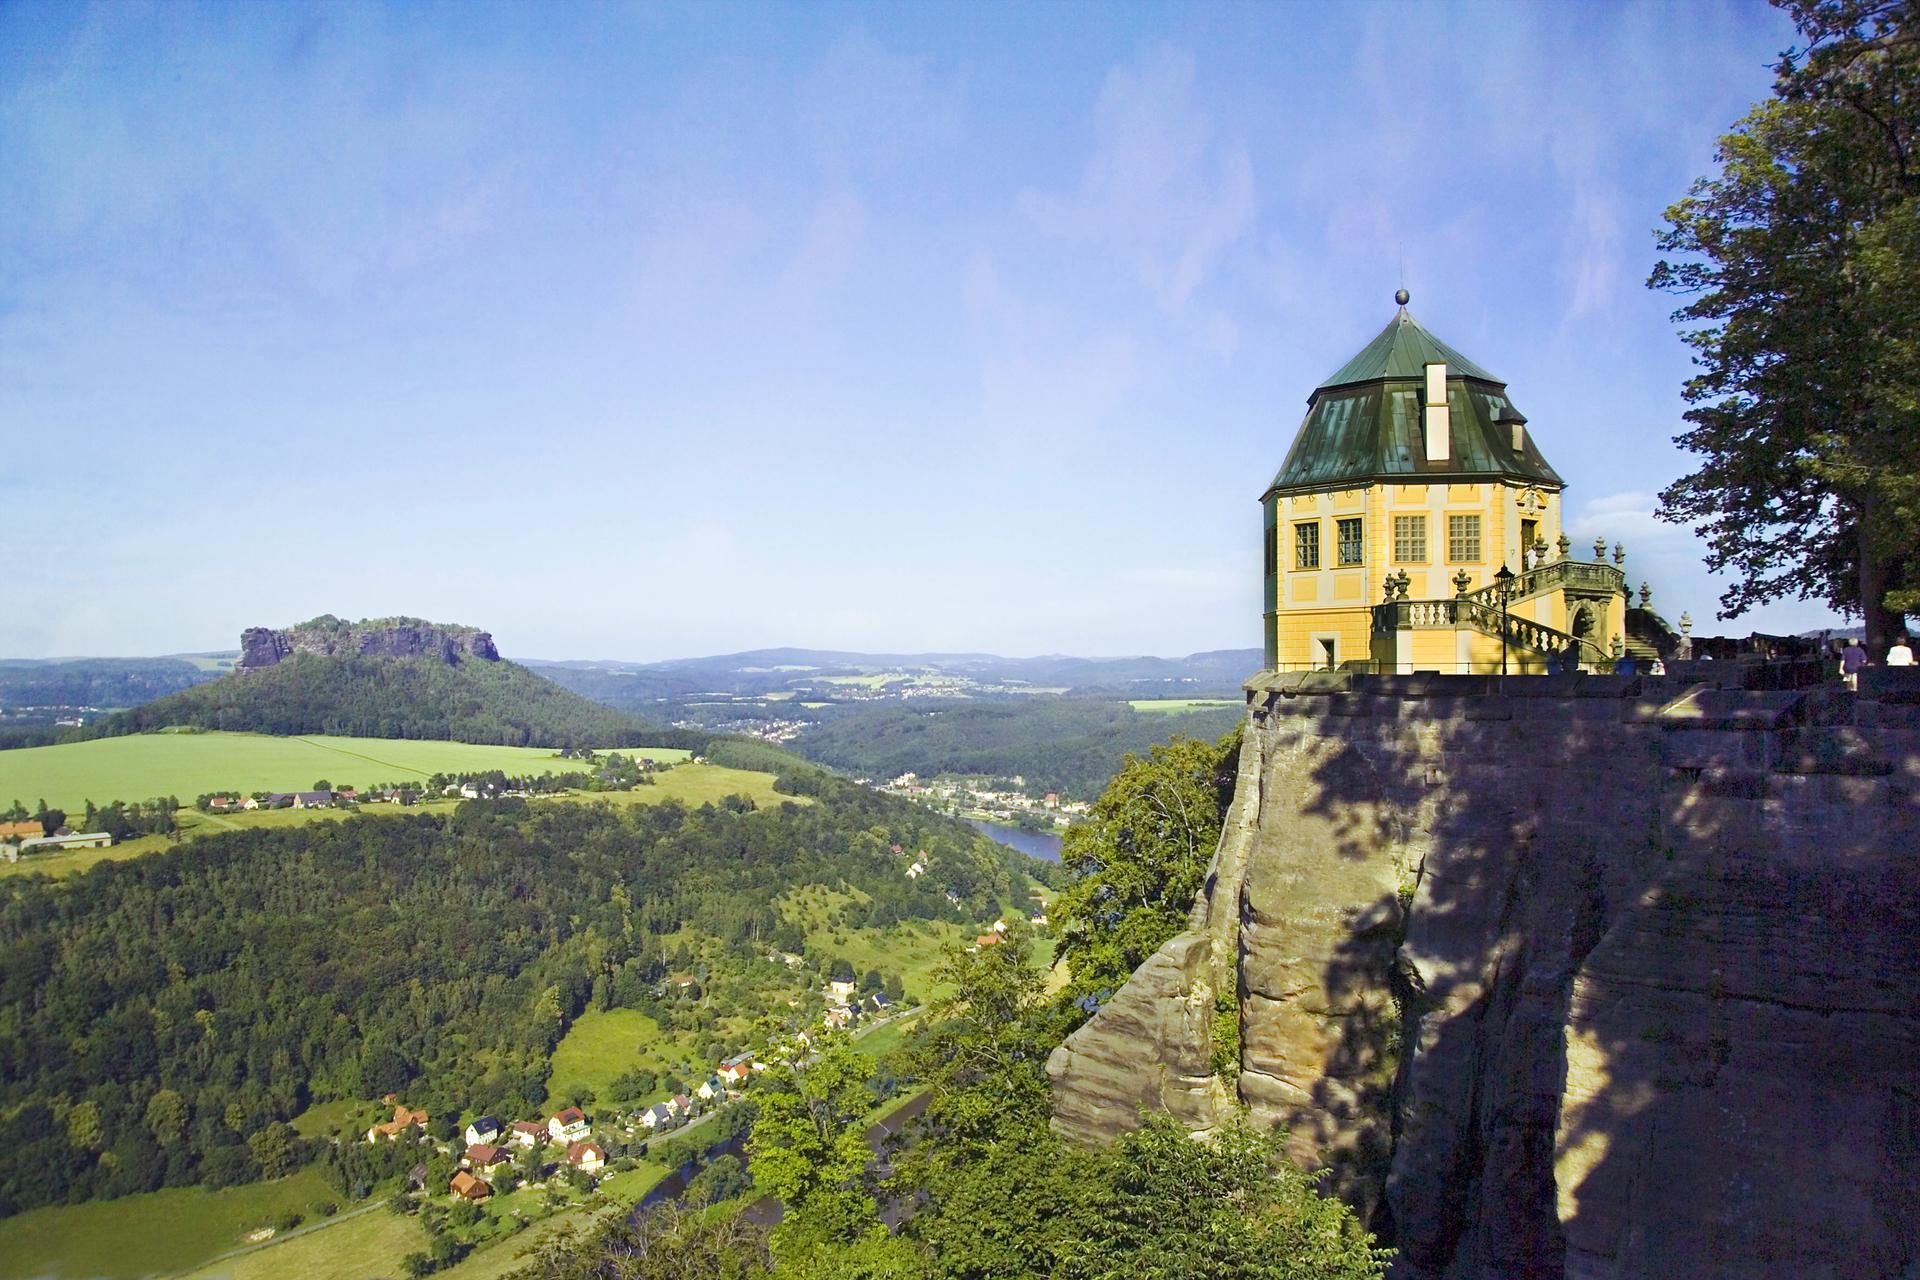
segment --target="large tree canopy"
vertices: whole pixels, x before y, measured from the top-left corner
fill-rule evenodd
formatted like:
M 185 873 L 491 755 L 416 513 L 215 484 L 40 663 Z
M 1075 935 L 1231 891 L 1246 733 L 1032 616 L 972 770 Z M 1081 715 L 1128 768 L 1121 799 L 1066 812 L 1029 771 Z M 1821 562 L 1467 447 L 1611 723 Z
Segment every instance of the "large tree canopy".
M 1920 100 L 1920 2 L 1788 2 L 1806 46 L 1781 58 L 1774 97 L 1756 108 L 1719 143 L 1719 173 L 1702 179 L 1667 212 L 1661 259 L 1648 283 L 1690 299 L 1676 314 L 1701 371 L 1685 385 L 1690 428 L 1678 438 L 1702 463 L 1662 493 L 1662 517 L 1695 526 L 1708 541 L 1708 567 L 1737 575 L 1721 601 L 1723 618 L 1784 597 L 1823 599 L 1845 612 L 1866 614 L 1870 643 L 1881 647 L 1920 597 L 1920 405 L 1916 400 L 1915 336 L 1920 300 L 1919 170 L 1910 162 L 1917 104 Z

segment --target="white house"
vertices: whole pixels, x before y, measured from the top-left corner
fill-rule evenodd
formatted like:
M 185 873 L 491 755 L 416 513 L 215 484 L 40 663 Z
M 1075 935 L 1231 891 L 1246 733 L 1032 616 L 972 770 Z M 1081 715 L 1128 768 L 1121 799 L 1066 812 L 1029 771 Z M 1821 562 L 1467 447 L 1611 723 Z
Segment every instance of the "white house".
M 534 1121 L 517 1121 L 510 1128 L 510 1139 L 514 1144 L 526 1148 L 534 1148 L 544 1144 L 548 1136 L 548 1128 Z
M 569 1146 L 566 1158 L 569 1164 L 589 1174 L 598 1172 L 605 1164 L 605 1151 L 595 1142 L 578 1142 Z
M 582 1141 L 589 1135 L 590 1127 L 584 1113 L 575 1107 L 568 1107 L 553 1115 L 548 1122 L 548 1132 L 554 1142 L 571 1144 Z
M 650 1130 L 656 1130 L 664 1125 L 670 1124 L 674 1118 L 674 1114 L 670 1108 L 664 1104 L 654 1104 L 641 1113 L 638 1121 L 643 1124 Z
M 849 980 L 832 980 L 827 983 L 828 993 L 839 1000 L 844 1001 L 853 994 L 856 988 L 856 983 Z
M 504 1127 L 496 1117 L 484 1116 L 477 1119 L 465 1128 L 465 1137 L 468 1145 L 487 1144 L 497 1144 Z

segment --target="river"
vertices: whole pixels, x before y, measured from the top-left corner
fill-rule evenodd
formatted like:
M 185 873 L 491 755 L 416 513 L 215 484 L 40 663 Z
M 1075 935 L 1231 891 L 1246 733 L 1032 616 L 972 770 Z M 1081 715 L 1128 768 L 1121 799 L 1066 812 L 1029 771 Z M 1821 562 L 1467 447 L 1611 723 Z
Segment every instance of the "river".
M 964 821 L 992 839 L 1036 858 L 1055 863 L 1059 861 L 1062 841 L 1059 834 L 1036 832 L 977 819 L 969 818 Z

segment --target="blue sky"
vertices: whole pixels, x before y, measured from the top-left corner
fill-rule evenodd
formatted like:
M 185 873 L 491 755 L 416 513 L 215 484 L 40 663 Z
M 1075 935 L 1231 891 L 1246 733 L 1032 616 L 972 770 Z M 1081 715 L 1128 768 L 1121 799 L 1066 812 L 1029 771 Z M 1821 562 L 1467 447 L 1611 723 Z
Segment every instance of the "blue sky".
M 233 646 L 242 626 L 400 612 L 491 627 L 508 656 L 660 658 L 771 645 L 1114 654 L 1258 645 L 1260 492 L 1285 453 L 1312 387 L 1385 324 L 1402 268 L 1422 323 L 1504 379 L 1569 490 L 1580 538 L 1617 537 L 1667 615 L 1711 619 L 1716 595 L 1691 534 L 1652 521 L 1653 493 L 1687 466 L 1673 446 L 1689 357 L 1645 280 L 1661 210 L 1710 166 L 1714 139 L 1764 93 L 1791 27 L 1765 5 L 657 5 L 395 6 L 0 5 L 0 454 L 10 609 L 0 612 L 0 655 L 139 654 Z M 1824 609 L 1794 604 L 1726 624 L 1737 633 L 1821 625 Z

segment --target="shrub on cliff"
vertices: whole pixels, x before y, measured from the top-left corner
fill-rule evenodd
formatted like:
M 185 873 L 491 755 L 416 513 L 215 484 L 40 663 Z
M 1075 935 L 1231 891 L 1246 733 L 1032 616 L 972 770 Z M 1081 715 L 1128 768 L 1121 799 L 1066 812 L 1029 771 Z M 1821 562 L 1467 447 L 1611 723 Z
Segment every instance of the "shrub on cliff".
M 1145 758 L 1129 755 L 1085 820 L 1067 830 L 1060 861 L 1066 879 L 1049 912 L 1058 940 L 1058 953 L 1071 974 L 1070 995 L 1087 1003 L 1101 1001 L 1183 926 L 1212 857 L 1234 789 L 1241 735 L 1238 728 L 1214 742 L 1182 737 L 1154 746 Z

